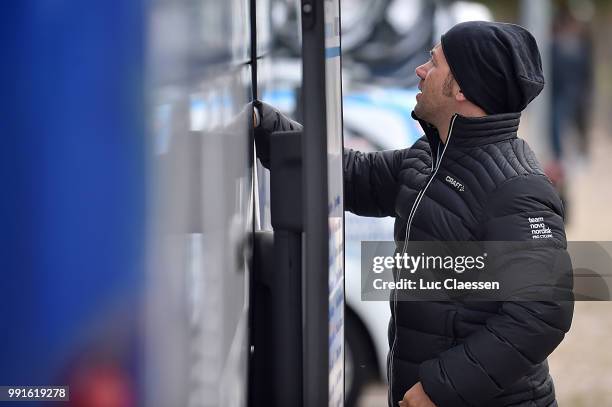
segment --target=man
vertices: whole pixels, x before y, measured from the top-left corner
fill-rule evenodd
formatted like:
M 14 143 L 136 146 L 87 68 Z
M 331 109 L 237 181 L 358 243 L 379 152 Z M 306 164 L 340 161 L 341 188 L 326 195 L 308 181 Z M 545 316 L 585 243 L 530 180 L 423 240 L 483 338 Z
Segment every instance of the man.
M 366 154 L 350 150 L 344 152 L 345 209 L 364 216 L 394 216 L 396 241 L 533 241 L 532 223 L 535 219 L 550 229 L 537 248 L 503 254 L 497 259 L 506 273 L 533 268 L 534 272 L 554 273 L 560 259 L 567 262 L 562 204 L 526 142 L 517 137 L 520 113 L 544 86 L 540 57 L 535 40 L 528 31 L 518 25 L 483 22 L 470 22 L 457 25 L 442 36 L 441 41 L 431 52 L 431 60 L 416 69 L 420 90 L 413 116 L 426 132 L 410 149 Z M 539 301 L 453 302 L 395 301 L 392 296 L 388 363 L 389 405 L 406 407 L 521 406 L 556 406 L 555 394 L 546 359 L 561 341 L 570 327 L 573 310 L 573 301 Z M 272 131 L 302 128 L 265 104 L 256 103 L 260 125 L 255 131 L 259 158 L 267 162 L 268 136 Z

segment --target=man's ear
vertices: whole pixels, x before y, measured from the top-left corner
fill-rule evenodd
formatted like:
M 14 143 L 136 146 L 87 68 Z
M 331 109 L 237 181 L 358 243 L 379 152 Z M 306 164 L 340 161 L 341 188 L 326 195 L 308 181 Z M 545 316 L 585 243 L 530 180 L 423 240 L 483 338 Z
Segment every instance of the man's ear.
M 459 89 L 455 96 L 456 101 L 461 102 L 466 101 L 467 99 L 461 90 Z

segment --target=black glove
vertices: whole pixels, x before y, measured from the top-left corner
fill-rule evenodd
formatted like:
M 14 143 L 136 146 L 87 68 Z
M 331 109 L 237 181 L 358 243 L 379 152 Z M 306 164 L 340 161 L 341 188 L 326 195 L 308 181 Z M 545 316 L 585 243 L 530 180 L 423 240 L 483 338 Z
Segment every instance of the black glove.
M 269 169 L 270 163 L 270 137 L 273 132 L 280 131 L 302 130 L 302 125 L 288 118 L 271 106 L 256 99 L 253 103 L 254 108 L 257 109 L 259 119 L 258 124 L 254 129 L 255 142 L 257 151 L 257 155 L 263 166 Z

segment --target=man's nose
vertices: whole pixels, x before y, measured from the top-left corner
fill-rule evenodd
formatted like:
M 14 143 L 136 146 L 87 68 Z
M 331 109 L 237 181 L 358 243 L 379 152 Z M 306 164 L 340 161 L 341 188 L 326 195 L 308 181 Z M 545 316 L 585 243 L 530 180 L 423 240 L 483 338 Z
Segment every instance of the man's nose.
M 422 80 L 424 80 L 426 76 L 427 72 L 425 68 L 425 64 L 418 66 L 415 70 L 416 75 Z

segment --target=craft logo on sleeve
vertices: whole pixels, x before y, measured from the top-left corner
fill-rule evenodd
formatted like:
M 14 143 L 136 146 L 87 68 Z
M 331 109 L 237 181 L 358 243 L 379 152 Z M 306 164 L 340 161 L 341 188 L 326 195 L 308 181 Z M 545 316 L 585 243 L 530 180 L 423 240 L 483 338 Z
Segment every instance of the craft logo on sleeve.
M 445 181 L 451 185 L 456 189 L 461 192 L 463 192 L 466 190 L 465 189 L 464 185 L 450 176 L 446 176 Z
M 544 221 L 544 217 L 529 217 L 528 220 L 529 222 L 532 239 L 544 239 L 553 237 L 551 229 L 548 227 Z

